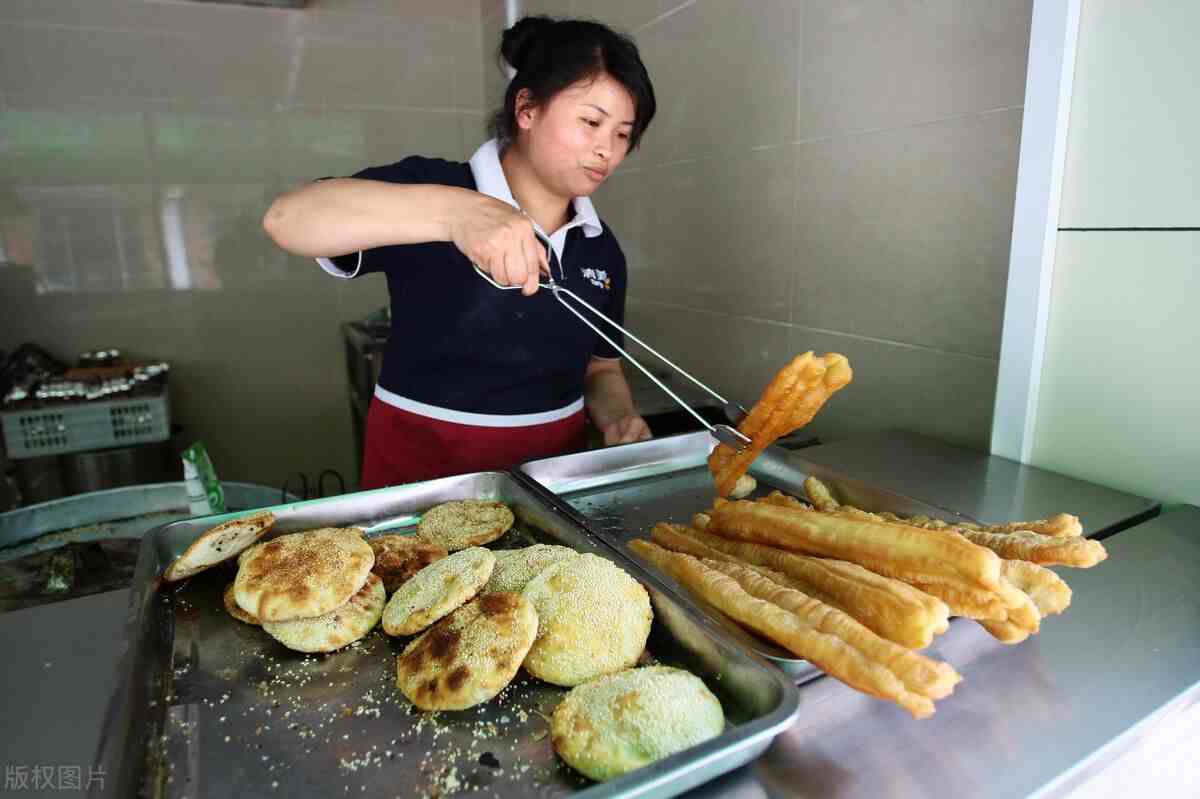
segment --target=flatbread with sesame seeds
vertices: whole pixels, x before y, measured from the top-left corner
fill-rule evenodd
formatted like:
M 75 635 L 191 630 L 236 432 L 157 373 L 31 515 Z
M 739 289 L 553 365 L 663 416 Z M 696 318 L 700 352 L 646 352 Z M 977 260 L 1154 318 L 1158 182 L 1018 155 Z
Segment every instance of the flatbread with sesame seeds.
M 385 633 L 395 636 L 416 634 L 433 624 L 473 598 L 489 579 L 495 564 L 495 557 L 491 551 L 480 547 L 472 547 L 457 552 L 424 568 L 399 588 L 388 601 L 383 614 L 383 628 Z
M 289 649 L 305 653 L 330 652 L 340 649 L 364 637 L 380 620 L 387 599 L 382 580 L 375 574 L 369 573 L 365 584 L 348 602 L 332 611 L 317 617 L 281 622 L 266 622 L 261 625 L 266 632 Z
M 241 608 L 264 622 L 276 622 L 321 616 L 348 602 L 365 584 L 374 561 L 374 554 L 358 528 L 323 528 L 283 536 L 255 545 L 242 556 L 235 583 L 235 600 Z
M 537 634 L 538 619 L 532 604 L 519 594 L 509 592 L 481 593 L 476 599 L 459 608 L 410 643 L 396 661 L 396 675 L 398 689 L 417 707 L 424 710 L 462 710 L 492 699 L 513 679 Z
M 423 514 L 417 529 L 416 536 L 425 541 L 443 546 L 451 552 L 491 542 L 499 538 L 513 526 L 514 516 L 510 508 L 502 502 L 485 500 L 456 500 L 437 505 Z
M 375 554 L 375 561 L 371 571 L 381 577 L 387 594 L 391 594 L 423 568 L 447 556 L 448 552 L 445 547 L 418 539 L 411 535 L 381 535 L 367 541 Z
M 578 554 L 571 548 L 559 545 L 536 544 L 531 546 L 516 549 L 495 551 L 496 565 L 488 582 L 482 590 L 486 592 L 520 592 L 530 580 L 550 565 L 565 559 L 574 557 Z
M 539 619 L 538 636 L 524 664 L 529 673 L 549 683 L 569 687 L 632 666 L 644 650 L 653 619 L 648 595 L 642 585 L 611 561 L 591 553 L 554 563 L 528 582 L 521 594 L 533 603 Z
M 226 588 L 223 595 L 223 600 L 224 606 L 227 612 L 236 619 L 247 624 L 260 627 L 261 623 L 257 618 L 243 610 L 237 604 L 235 599 L 234 584 L 232 581 Z
M 224 522 L 203 533 L 164 571 L 164 578 L 168 581 L 178 581 L 194 575 L 240 554 L 268 532 L 275 523 L 275 515 L 267 510 Z
M 591 681 L 572 689 L 553 713 L 550 727 L 554 749 L 568 765 L 593 780 L 604 782 L 720 735 L 724 729 L 723 707 L 701 679 L 684 670 L 661 665 L 627 670 Z

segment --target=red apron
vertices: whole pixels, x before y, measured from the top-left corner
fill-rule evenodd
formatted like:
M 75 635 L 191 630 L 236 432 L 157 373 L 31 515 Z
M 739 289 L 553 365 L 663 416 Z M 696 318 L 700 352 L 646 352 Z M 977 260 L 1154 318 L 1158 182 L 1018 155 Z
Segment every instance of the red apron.
M 522 462 L 584 449 L 586 444 L 586 417 L 583 409 L 563 419 L 547 423 L 516 427 L 492 427 L 461 424 L 439 420 L 409 412 L 372 398 L 367 421 L 361 486 L 364 490 L 478 471 L 506 470 Z

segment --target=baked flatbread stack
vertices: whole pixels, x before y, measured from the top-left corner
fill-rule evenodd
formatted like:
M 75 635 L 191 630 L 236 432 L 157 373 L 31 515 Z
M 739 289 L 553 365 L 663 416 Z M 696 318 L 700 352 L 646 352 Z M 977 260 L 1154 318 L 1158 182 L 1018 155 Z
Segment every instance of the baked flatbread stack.
M 275 524 L 275 516 L 268 510 L 225 522 L 207 531 L 196 539 L 181 556 L 174 561 L 164 572 L 164 580 L 177 581 L 190 577 L 240 554 L 268 532 Z
M 378 623 L 382 615 L 386 599 L 382 580 L 376 574 L 368 573 L 367 580 L 362 587 L 349 601 L 330 612 L 317 617 L 262 623 L 263 629 L 274 638 L 292 650 L 310 653 L 334 651 L 362 638 Z
M 254 626 L 261 626 L 261 622 L 257 618 L 241 609 L 236 603 L 234 587 L 234 583 L 231 582 L 226 588 L 223 595 L 224 606 L 227 612 L 234 618 L 244 623 Z
M 263 629 L 289 648 L 305 652 L 328 652 L 341 648 L 365 636 L 380 618 L 385 598 L 382 580 L 371 572 L 375 555 L 358 528 L 323 528 L 281 536 L 250 548 L 239 556 L 239 570 L 233 586 L 233 599 L 240 610 L 261 622 Z

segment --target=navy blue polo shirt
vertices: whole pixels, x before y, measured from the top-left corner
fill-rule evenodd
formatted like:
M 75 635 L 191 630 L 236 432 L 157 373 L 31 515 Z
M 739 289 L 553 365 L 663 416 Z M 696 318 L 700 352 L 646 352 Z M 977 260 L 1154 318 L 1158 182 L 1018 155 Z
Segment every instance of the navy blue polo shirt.
M 392 328 L 375 397 L 404 410 L 452 422 L 493 426 L 515 426 L 555 421 L 582 409 L 585 371 L 592 357 L 617 358 L 620 354 L 566 309 L 549 291 L 540 290 L 530 298 L 515 290 L 499 290 L 477 274 L 469 261 L 451 242 L 385 246 L 318 262 L 331 274 L 349 279 L 376 272 L 385 274 L 391 302 Z M 623 325 L 626 287 L 626 261 L 614 235 L 597 217 L 586 197 L 575 199 L 573 221 L 549 236 L 563 270 L 556 280 L 618 323 Z M 468 164 L 413 156 L 391 165 L 367 168 L 353 177 L 394 183 L 447 185 L 481 191 L 515 205 L 499 164 L 499 151 L 494 141 L 484 144 Z M 623 347 L 622 333 L 602 323 L 596 324 Z

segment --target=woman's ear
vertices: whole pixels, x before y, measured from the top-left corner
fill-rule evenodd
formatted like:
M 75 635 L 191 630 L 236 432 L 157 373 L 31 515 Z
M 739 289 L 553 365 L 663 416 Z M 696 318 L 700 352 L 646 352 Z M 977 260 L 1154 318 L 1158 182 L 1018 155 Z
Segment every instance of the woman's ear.
M 532 94 L 528 88 L 519 90 L 514 102 L 515 115 L 518 129 L 523 130 L 530 130 L 536 116 L 537 107 L 533 102 Z

